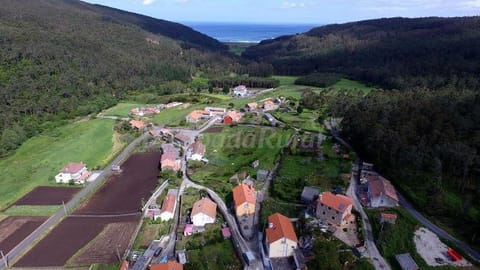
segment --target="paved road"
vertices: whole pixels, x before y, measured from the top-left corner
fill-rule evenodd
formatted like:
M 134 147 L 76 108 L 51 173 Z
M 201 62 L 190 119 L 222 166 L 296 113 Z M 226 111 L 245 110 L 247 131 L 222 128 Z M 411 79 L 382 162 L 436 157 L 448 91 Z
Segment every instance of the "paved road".
M 149 136 L 148 132 L 143 134 L 128 145 L 93 182 L 89 184 L 74 196 L 65 206 L 67 214 L 73 211 L 81 201 L 93 195 L 92 191 L 103 184 L 105 179 L 110 175 L 112 166 L 119 164 L 129 156 L 136 146 Z M 32 243 L 40 239 L 44 233 L 48 231 L 53 226 L 57 225 L 66 215 L 63 208 L 62 208 L 41 225 L 21 242 L 9 252 L 6 256 L 8 262 L 13 262 L 28 249 L 29 249 Z M 4 269 L 4 265 L 0 264 L 0 270 Z
M 391 269 L 386 260 L 382 257 L 375 244 L 373 234 L 372 228 L 369 220 L 360 203 L 355 191 L 356 191 L 356 180 L 353 172 L 350 183 L 350 184 L 347 190 L 347 195 L 353 199 L 355 208 L 360 212 L 364 224 L 365 232 L 365 245 L 370 258 L 371 258 L 373 263 L 376 270 L 387 270 Z
M 398 196 L 400 205 L 404 207 L 412 216 L 429 229 L 440 237 L 448 240 L 452 242 L 458 247 L 463 250 L 471 256 L 474 260 L 480 261 L 480 253 L 473 249 L 465 243 L 455 238 L 428 220 L 424 216 L 414 209 L 412 205 L 406 200 L 404 196 L 397 192 Z

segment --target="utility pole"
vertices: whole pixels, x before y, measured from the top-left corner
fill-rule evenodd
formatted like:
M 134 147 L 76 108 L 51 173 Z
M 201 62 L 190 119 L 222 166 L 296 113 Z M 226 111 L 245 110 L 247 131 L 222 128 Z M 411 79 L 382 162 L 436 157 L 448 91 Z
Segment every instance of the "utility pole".
M 117 257 L 119 261 L 120 262 L 121 262 L 121 258 L 119 252 L 119 248 L 118 250 L 119 246 L 118 244 L 116 247 L 116 251 Z
M 2 257 L 2 259 L 4 263 L 6 270 L 8 267 L 8 263 L 7 259 L 4 254 L 2 249 L 1 251 L 0 249 L 0 253 Z

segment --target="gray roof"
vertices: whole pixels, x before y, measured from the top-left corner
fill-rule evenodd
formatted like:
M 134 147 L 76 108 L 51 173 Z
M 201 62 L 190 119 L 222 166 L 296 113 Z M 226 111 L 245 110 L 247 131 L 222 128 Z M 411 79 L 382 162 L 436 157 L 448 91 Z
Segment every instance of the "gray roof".
M 304 201 L 311 201 L 315 198 L 314 197 L 320 194 L 320 190 L 317 188 L 305 186 L 303 190 L 301 195 L 301 199 Z
M 176 196 L 178 195 L 178 189 L 169 189 L 167 194 L 168 194 L 171 195 L 169 194 Z
M 419 268 L 418 266 L 408 252 L 403 254 L 398 254 L 394 256 L 402 269 L 403 270 L 419 270 Z

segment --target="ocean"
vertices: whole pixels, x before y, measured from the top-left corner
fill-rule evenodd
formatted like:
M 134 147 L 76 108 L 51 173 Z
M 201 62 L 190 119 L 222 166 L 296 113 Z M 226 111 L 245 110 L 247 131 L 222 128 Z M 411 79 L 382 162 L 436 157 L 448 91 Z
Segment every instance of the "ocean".
M 263 40 L 270 39 L 285 35 L 290 35 L 304 32 L 321 25 L 293 24 L 264 24 L 230 23 L 191 23 L 183 23 L 195 30 L 210 36 L 222 42 L 244 42 L 257 43 Z

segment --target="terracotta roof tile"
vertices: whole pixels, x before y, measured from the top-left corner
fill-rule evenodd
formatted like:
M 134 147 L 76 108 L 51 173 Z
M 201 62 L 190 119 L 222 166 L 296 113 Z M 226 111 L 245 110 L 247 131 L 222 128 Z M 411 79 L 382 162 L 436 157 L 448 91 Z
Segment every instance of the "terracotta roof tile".
M 252 186 L 248 185 L 242 183 L 237 186 L 233 188 L 232 193 L 233 191 L 233 197 L 235 204 L 235 206 L 238 206 L 246 202 L 254 204 L 256 203 L 255 190 Z
M 162 204 L 161 211 L 161 213 L 166 212 L 168 212 L 173 213 L 175 208 L 176 200 L 176 196 L 173 194 L 168 194 L 165 198 Z
M 131 126 L 138 129 L 142 129 L 145 128 L 145 123 L 143 121 L 137 120 L 130 120 L 130 122 L 129 122 Z
M 370 175 L 365 177 L 368 179 L 370 190 L 372 197 L 377 197 L 383 194 L 398 202 L 399 200 L 394 187 L 393 186 L 390 181 L 379 175 Z
M 205 145 L 203 143 L 199 142 L 194 142 L 196 143 L 192 144 L 192 150 L 194 154 L 198 154 L 202 155 L 205 154 Z
M 83 163 L 69 163 L 68 165 L 63 168 L 62 168 L 61 172 L 64 173 L 69 173 L 71 174 L 76 173 L 83 169 L 86 165 Z
M 348 207 L 348 206 L 353 204 L 353 200 L 349 197 L 342 195 L 338 194 L 336 195 L 330 192 L 323 192 L 319 197 L 319 201 L 325 205 L 340 212 L 345 212 Z
M 276 213 L 268 217 L 269 227 L 265 230 L 267 241 L 269 244 L 274 242 L 284 237 L 298 243 L 298 240 L 292 224 L 288 217 L 284 216 L 280 213 Z
M 211 217 L 215 218 L 216 216 L 216 212 L 217 204 L 213 202 L 213 201 L 206 197 L 205 197 L 200 200 L 194 203 L 191 215 L 192 217 L 199 213 L 203 213 Z
M 175 261 L 167 261 L 169 262 L 158 264 L 152 265 L 150 268 L 150 270 L 183 270 L 183 265 Z

